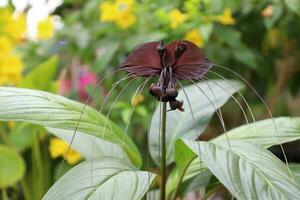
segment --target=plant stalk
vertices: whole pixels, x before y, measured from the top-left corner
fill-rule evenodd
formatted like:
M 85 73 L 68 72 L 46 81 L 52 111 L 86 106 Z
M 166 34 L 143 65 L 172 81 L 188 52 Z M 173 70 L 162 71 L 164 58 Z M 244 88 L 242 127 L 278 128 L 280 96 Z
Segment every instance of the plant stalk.
M 2 199 L 4 200 L 8 200 L 6 188 L 3 188 L 2 191 Z
M 161 187 L 160 196 L 160 200 L 165 200 L 166 198 L 166 182 L 167 176 L 166 157 L 166 119 L 167 107 L 167 103 L 165 102 L 163 102 L 162 112 L 161 131 L 160 139 L 161 141 L 161 162 Z

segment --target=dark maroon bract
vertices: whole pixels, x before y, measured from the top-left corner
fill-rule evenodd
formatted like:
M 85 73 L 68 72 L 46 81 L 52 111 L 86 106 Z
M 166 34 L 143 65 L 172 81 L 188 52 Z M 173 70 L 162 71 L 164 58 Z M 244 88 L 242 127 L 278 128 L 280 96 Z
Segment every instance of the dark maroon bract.
M 178 40 L 180 41 L 175 41 L 165 47 L 162 42 L 149 42 L 140 46 L 133 51 L 122 65 L 122 68 L 131 73 L 129 74 L 146 77 L 159 76 L 158 82 L 150 86 L 150 94 L 154 96 L 157 100 L 170 103 L 170 109 L 174 110 L 178 109 L 182 111 L 183 102 L 176 100 L 178 93 L 176 87 L 178 80 L 190 80 L 195 79 L 199 80 L 212 66 L 211 62 L 205 57 L 201 49 L 197 47 L 194 43 L 184 40 Z

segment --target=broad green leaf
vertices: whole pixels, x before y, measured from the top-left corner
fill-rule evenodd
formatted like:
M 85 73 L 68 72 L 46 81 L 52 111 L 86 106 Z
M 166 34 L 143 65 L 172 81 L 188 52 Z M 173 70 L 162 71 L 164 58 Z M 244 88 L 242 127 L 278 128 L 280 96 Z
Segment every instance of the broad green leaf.
M 0 87 L 0 120 L 5 121 L 24 121 L 44 126 L 45 127 L 57 128 L 69 130 L 74 130 L 76 126 L 84 105 L 80 103 L 70 100 L 61 96 L 41 91 L 7 87 Z M 119 145 L 122 147 L 132 162 L 137 166 L 141 166 L 141 157 L 136 147 L 129 136 L 125 135 L 123 131 L 112 122 L 109 120 L 106 121 L 104 116 L 100 114 L 95 110 L 88 106 L 83 113 L 80 123 L 78 127 L 78 131 L 83 133 L 92 135 Z
M 0 188 L 5 188 L 11 186 L 21 179 L 24 175 L 25 171 L 25 164 L 21 156 L 11 149 L 2 145 L 0 145 Z
M 294 173 L 296 182 L 300 185 L 300 164 L 298 163 L 291 163 L 293 164 L 289 164 L 289 166 Z
M 160 190 L 158 189 L 155 189 L 148 191 L 146 195 L 146 200 L 159 200 L 160 196 Z
M 74 139 L 71 147 L 80 153 L 85 159 L 90 160 L 94 160 L 98 158 L 99 157 L 110 157 L 122 159 L 129 162 L 129 159 L 125 153 L 119 145 L 109 142 L 94 136 L 93 135 L 85 134 L 81 132 L 76 132 L 76 136 Z M 71 140 L 74 133 L 74 131 L 72 130 L 68 130 L 56 128 L 46 128 L 49 132 L 62 139 L 69 144 Z
M 274 122 L 273 124 L 273 119 L 267 119 L 259 121 L 252 123 L 248 125 L 244 125 L 233 129 L 227 132 L 227 134 L 230 143 L 236 141 L 240 141 L 249 142 L 258 145 L 262 146 L 264 148 L 268 148 L 275 145 L 282 144 L 288 142 L 294 141 L 300 139 L 300 118 L 296 117 L 295 118 L 287 117 L 274 118 Z M 187 154 L 188 151 L 182 143 L 181 141 L 177 141 L 175 148 L 175 160 L 177 165 L 175 169 L 178 170 L 178 175 L 184 173 L 183 181 L 188 180 L 198 174 L 203 172 L 206 168 L 205 164 L 200 165 L 199 158 L 192 155 L 191 153 Z M 211 141 L 217 144 L 223 144 L 228 145 L 226 135 L 224 133 Z M 174 185 L 178 179 L 174 178 L 171 173 L 172 181 L 172 185 L 171 189 L 175 189 Z M 275 130 L 274 124 L 275 123 L 277 130 L 277 134 Z
M 242 88 L 242 84 L 236 81 L 212 80 L 214 81 L 208 81 L 197 83 L 201 90 L 195 85 L 191 85 L 184 88 L 190 102 L 195 120 L 195 124 L 197 133 L 195 133 L 194 125 L 188 102 L 184 93 L 183 90 L 179 90 L 178 99 L 184 101 L 185 112 L 175 111 L 167 112 L 166 149 L 167 147 L 167 163 L 169 164 L 174 161 L 174 146 L 176 141 L 180 138 L 185 138 L 194 139 L 204 131 L 216 109 L 221 107 L 237 90 Z M 159 112 L 159 105 L 156 109 L 152 118 L 150 132 L 150 151 L 152 158 L 156 163 L 158 159 L 159 141 L 159 119 L 160 121 Z M 205 94 L 202 93 L 203 90 Z
M 91 173 L 91 162 L 87 161 L 81 163 L 73 168 L 68 172 L 53 185 L 46 194 L 43 199 L 48 200 L 52 199 L 61 200 L 75 199 L 80 200 L 104 199 L 137 200 L 141 199 L 146 193 L 155 177 L 155 175 L 149 172 L 143 171 L 139 171 L 130 164 L 118 159 L 108 158 L 100 158 L 93 162 L 93 172 Z M 93 175 L 91 180 L 91 175 Z
M 170 196 L 173 191 L 174 193 L 174 191 L 179 184 L 182 188 L 181 183 L 186 182 L 186 181 L 196 177 L 197 178 L 201 180 L 197 182 L 198 187 L 208 184 L 210 180 L 212 175 L 202 161 L 195 155 L 191 149 L 187 148 L 185 144 L 181 141 L 183 140 L 178 140 L 175 145 L 175 158 L 176 166 L 172 171 L 169 176 L 167 183 L 167 187 L 166 192 L 168 197 Z
M 23 77 L 19 86 L 21 87 L 33 89 L 37 89 L 46 91 L 55 92 L 56 88 L 55 87 L 54 79 L 56 74 L 57 64 L 57 56 L 52 56 L 52 57 L 34 68 L 27 74 Z
M 181 197 L 190 192 L 195 192 L 200 190 L 198 189 L 205 189 L 206 194 L 209 190 L 209 187 L 212 188 L 217 184 L 213 183 L 210 182 L 212 182 L 213 174 L 206 168 L 204 168 L 202 172 L 201 170 L 201 173 L 194 177 L 187 180 L 182 183 L 181 184 L 179 190 L 179 196 Z M 207 187 L 207 191 L 206 189 Z
M 31 147 L 34 135 L 33 127 L 34 125 L 27 123 L 23 122 L 25 123 L 17 123 L 15 127 L 12 129 L 8 135 L 9 139 L 9 143 L 11 147 L 12 147 L 19 152 Z
M 298 0 L 285 0 L 285 2 L 287 6 L 290 10 L 294 12 L 298 15 L 300 15 L 300 1 Z
M 178 140 L 175 144 L 175 150 L 174 154 L 176 165 L 176 166 L 171 172 L 168 178 L 166 186 L 166 192 L 168 199 L 170 196 L 172 191 L 176 189 L 177 185 L 184 181 L 183 179 L 185 179 L 183 177 L 186 171 L 186 170 L 192 161 L 194 160 L 195 156 L 193 152 L 193 151 L 188 148 L 186 148 L 186 145 Z
M 193 189 L 199 188 L 205 186 L 209 184 L 212 177 L 212 174 L 205 165 L 201 161 L 201 166 L 199 160 L 200 159 L 193 159 L 191 164 L 186 165 L 186 168 L 182 169 L 175 167 L 170 174 L 167 181 L 167 187 L 166 189 L 167 197 L 171 197 L 172 195 L 174 198 L 174 194 L 179 184 L 179 194 L 185 193 L 190 191 Z M 193 158 L 195 157 L 194 155 Z
M 248 125 L 244 125 L 233 129 L 227 132 L 228 137 L 230 142 L 238 140 L 250 142 L 254 144 L 259 145 L 265 148 L 284 143 L 294 141 L 300 139 L 300 117 L 278 117 L 280 118 L 268 119 L 262 120 L 255 123 L 252 123 Z M 226 142 L 226 136 L 227 135 L 223 134 L 214 139 L 214 143 L 222 143 Z M 275 127 L 274 125 L 275 122 Z
M 225 144 L 216 144 L 212 142 L 197 142 L 187 139 L 183 141 L 196 155 L 200 155 L 198 147 L 200 145 L 201 158 L 205 164 L 209 169 L 230 192 L 238 199 L 297 199 L 300 194 L 300 187 L 293 180 L 288 172 L 286 165 L 270 152 L 259 146 L 246 142 L 238 141 L 240 142 L 232 142 L 230 148 Z

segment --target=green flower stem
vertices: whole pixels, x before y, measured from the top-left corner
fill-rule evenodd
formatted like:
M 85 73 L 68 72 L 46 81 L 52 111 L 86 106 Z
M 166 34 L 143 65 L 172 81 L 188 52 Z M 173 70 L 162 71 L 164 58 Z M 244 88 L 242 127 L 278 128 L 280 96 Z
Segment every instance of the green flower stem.
M 166 183 L 167 175 L 166 170 L 167 172 L 166 161 L 166 117 L 167 109 L 166 102 L 163 102 L 162 114 L 162 118 L 161 135 L 160 134 L 161 140 L 161 164 L 161 187 L 160 196 L 160 200 L 165 200 L 166 198 Z
M 32 198 L 32 196 L 29 187 L 28 189 L 28 185 L 25 178 L 24 178 L 20 181 L 21 185 L 21 186 L 25 200 L 31 200 Z
M 4 144 L 8 144 L 7 145 L 9 144 L 9 139 L 6 133 L 6 132 L 2 126 L 0 126 L 0 139 L 2 139 Z
M 4 187 L 2 190 L 2 199 L 4 200 L 8 200 L 7 193 L 6 189 Z

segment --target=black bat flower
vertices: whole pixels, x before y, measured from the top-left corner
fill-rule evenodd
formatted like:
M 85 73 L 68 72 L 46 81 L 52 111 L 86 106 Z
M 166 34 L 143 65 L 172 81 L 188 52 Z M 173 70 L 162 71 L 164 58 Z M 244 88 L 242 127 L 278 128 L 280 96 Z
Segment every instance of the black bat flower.
M 212 67 L 212 63 L 206 58 L 201 49 L 197 47 L 194 43 L 184 40 L 178 40 L 180 41 L 175 41 L 165 47 L 162 42 L 148 42 L 135 49 L 128 57 L 122 65 L 122 68 L 134 75 L 146 77 L 159 76 L 159 79 L 157 83 L 153 83 L 150 87 L 150 94 L 154 96 L 158 100 L 164 102 L 169 102 L 171 110 L 177 110 L 184 111 L 183 107 L 183 101 L 176 100 L 178 93 L 176 87 L 178 80 L 184 80 L 199 79 Z

